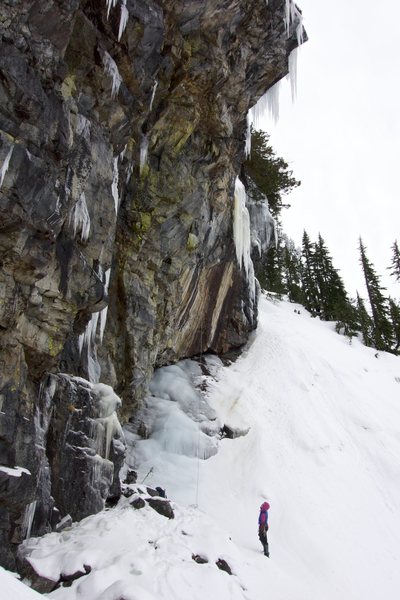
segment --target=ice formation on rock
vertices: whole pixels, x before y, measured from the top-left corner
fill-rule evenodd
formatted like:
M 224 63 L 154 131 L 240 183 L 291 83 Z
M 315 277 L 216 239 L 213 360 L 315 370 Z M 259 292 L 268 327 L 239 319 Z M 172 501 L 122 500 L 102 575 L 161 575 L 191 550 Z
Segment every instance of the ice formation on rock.
M 106 0 L 107 10 L 107 17 L 108 19 L 111 9 L 112 7 L 113 9 L 116 5 L 118 0 Z
M 122 78 L 120 74 L 117 66 L 115 62 L 106 50 L 103 55 L 103 61 L 104 69 L 107 75 L 109 75 L 112 79 L 112 86 L 111 97 L 114 98 L 118 93 L 120 86 L 122 82 Z
M 142 138 L 140 146 L 140 174 L 142 173 L 143 169 L 147 164 L 148 154 L 148 148 L 149 142 L 148 137 L 145 133 Z
M 122 0 L 120 8 L 121 12 L 119 28 L 118 37 L 118 41 L 121 41 L 120 40 L 128 22 L 129 14 L 128 10 L 126 6 L 126 0 Z
M 248 276 L 251 258 L 250 257 L 250 244 L 251 240 L 250 229 L 250 222 L 249 213 L 246 204 L 246 192 L 243 184 L 237 176 L 235 183 L 234 204 L 234 218 L 233 229 L 236 254 L 239 265 L 240 268 L 244 267 L 246 273 Z
M 153 87 L 152 92 L 151 100 L 150 101 L 149 112 L 151 112 L 155 96 L 156 91 L 158 86 L 158 80 L 155 80 Z
M 111 188 L 113 199 L 114 199 L 115 211 L 116 215 L 118 213 L 119 203 L 120 202 L 118 188 L 119 179 L 118 164 L 119 157 L 118 156 L 114 158 L 113 165 L 113 179 Z
M 249 111 L 246 118 L 247 124 L 246 138 L 245 147 L 245 154 L 246 158 L 249 158 L 251 153 L 251 132 L 252 122 L 251 111 Z
M 289 57 L 289 72 L 288 76 L 290 83 L 292 99 L 294 101 L 297 95 L 297 68 L 298 50 L 296 47 L 291 53 Z
M 14 147 L 12 146 L 7 154 L 0 171 L 0 189 L 2 185 L 4 180 L 4 179 L 9 167 L 9 163 L 12 155 L 13 149 Z
M 25 509 L 22 526 L 22 535 L 24 539 L 29 539 L 31 534 L 32 526 L 35 513 L 37 504 L 37 500 L 35 500 L 28 504 Z
M 279 118 L 279 103 L 280 83 L 279 81 L 266 92 L 250 110 L 250 118 L 256 129 L 261 128 L 263 119 L 268 115 L 276 122 Z
M 74 238 L 80 233 L 81 235 L 81 239 L 84 243 L 89 238 L 91 222 L 87 206 L 84 192 L 82 192 L 79 198 L 75 204 L 71 212 L 70 217 L 70 224 L 72 225 Z
M 108 308 L 108 304 L 100 313 L 100 327 L 99 338 L 101 344 L 102 342 L 105 328 L 106 324 Z M 108 296 L 108 291 L 111 272 L 111 268 L 110 268 L 105 272 L 104 277 L 104 294 Z
M 285 15 L 284 19 L 286 28 L 287 36 L 290 36 L 290 25 L 297 22 L 296 32 L 298 44 L 301 45 L 303 42 L 304 31 L 303 26 L 303 18 L 301 13 L 293 0 L 286 0 L 285 11 Z
M 123 433 L 116 411 L 121 405 L 121 399 L 115 393 L 112 387 L 102 383 L 98 383 L 91 386 L 98 399 L 98 406 L 99 416 L 96 420 L 96 424 L 101 426 L 97 428 L 97 439 L 98 453 L 108 460 L 110 455 L 111 443 L 113 438 L 117 433 L 119 437 L 123 438 Z

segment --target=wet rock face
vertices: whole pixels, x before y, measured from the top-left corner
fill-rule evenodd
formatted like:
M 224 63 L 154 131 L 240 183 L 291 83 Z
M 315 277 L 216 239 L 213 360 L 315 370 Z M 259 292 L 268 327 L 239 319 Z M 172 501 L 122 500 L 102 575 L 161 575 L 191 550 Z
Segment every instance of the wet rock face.
M 77 411 L 68 412 L 67 403 L 83 411 L 88 419 L 95 418 L 96 402 L 84 386 L 55 374 L 60 372 L 112 385 L 123 400 L 123 418 L 130 418 L 145 391 L 153 368 L 208 349 L 220 353 L 243 344 L 256 324 L 256 311 L 244 272 L 238 268 L 232 234 L 233 189 L 243 158 L 247 110 L 270 86 L 287 73 L 288 55 L 297 43 L 293 24 L 288 38 L 283 23 L 285 0 L 176 0 L 130 0 L 111 3 L 88 0 L 3 0 L 0 4 L 0 440 L 0 464 L 27 467 L 29 483 L 13 497 L 0 486 L 0 562 L 12 568 L 12 549 L 19 539 L 18 529 L 29 506 L 36 501 L 36 534 L 51 528 L 52 501 L 62 515 L 67 510 L 77 517 L 100 508 L 106 494 L 114 495 L 121 452 L 114 457 L 114 484 L 109 466 L 101 466 L 86 508 L 80 510 L 94 463 L 88 451 L 84 458 L 70 452 L 80 444 Z M 50 372 L 58 377 L 54 396 L 42 395 Z M 82 428 L 86 448 L 95 448 L 94 432 Z M 68 466 L 70 459 L 75 466 L 83 459 L 82 481 Z M 66 443 L 60 432 L 68 432 Z

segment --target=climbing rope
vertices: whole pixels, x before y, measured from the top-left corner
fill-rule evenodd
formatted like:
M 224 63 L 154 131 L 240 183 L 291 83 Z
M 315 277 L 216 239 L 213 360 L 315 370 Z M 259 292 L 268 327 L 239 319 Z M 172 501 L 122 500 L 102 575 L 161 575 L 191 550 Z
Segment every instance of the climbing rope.
M 196 497 L 195 508 L 198 508 L 199 502 L 199 491 L 200 469 L 200 435 L 201 433 L 200 424 L 198 424 L 197 450 L 197 470 L 196 493 Z M 200 363 L 202 362 L 203 344 L 203 322 L 201 322 L 200 329 Z

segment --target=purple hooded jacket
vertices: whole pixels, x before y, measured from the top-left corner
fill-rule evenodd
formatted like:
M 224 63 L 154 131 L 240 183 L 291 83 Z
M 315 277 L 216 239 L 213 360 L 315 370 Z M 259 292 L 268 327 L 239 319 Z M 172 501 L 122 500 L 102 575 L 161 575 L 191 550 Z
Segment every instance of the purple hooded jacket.
M 268 510 L 270 506 L 268 502 L 264 502 L 261 506 L 260 508 L 259 521 L 258 519 L 259 526 L 268 526 Z

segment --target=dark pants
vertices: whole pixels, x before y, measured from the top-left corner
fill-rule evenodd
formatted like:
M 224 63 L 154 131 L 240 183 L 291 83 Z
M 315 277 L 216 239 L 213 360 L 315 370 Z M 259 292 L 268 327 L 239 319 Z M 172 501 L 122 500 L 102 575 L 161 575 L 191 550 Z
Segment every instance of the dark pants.
M 263 547 L 264 553 L 265 556 L 269 557 L 269 551 L 267 535 L 267 530 L 264 526 L 260 526 L 262 527 L 259 527 L 259 533 L 258 533 L 260 541 Z

